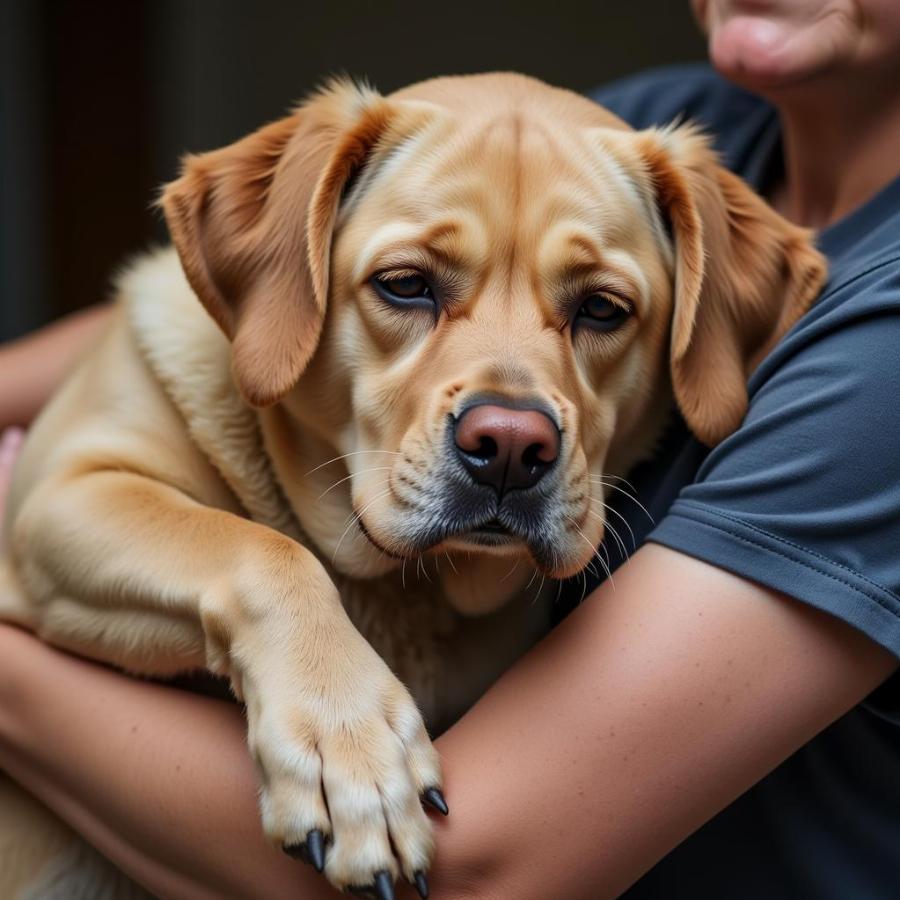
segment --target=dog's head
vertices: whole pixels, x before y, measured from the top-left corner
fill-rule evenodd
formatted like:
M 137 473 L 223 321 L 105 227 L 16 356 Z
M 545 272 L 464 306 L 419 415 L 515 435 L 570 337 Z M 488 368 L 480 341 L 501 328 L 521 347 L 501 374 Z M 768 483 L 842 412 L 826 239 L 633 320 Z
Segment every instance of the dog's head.
M 298 455 L 298 483 L 287 488 L 306 530 L 344 571 L 374 573 L 425 553 L 446 553 L 464 563 L 467 574 L 450 576 L 450 595 L 460 608 L 483 612 L 509 594 L 472 574 L 522 557 L 553 578 L 575 574 L 590 561 L 603 534 L 606 480 L 651 452 L 674 398 L 698 439 L 712 445 L 736 429 L 746 411 L 748 372 L 808 307 L 822 284 L 826 267 L 806 232 L 787 223 L 718 164 L 705 139 L 689 126 L 637 133 L 586 99 L 515 74 L 436 79 L 385 97 L 347 82 L 338 82 L 283 119 L 222 150 L 188 159 L 183 176 L 162 195 L 168 224 L 191 285 L 233 344 L 233 375 L 248 403 L 278 406 L 303 436 L 273 452 Z M 325 464 L 305 480 L 304 473 L 340 455 L 347 478 Z M 323 485 L 336 485 L 325 506 L 314 505 Z

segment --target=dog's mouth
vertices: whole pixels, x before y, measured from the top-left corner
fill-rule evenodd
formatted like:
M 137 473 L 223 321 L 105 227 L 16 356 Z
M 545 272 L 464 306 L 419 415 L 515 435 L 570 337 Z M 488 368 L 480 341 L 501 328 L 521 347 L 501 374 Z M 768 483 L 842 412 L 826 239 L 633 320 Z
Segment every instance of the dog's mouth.
M 361 532 L 370 543 L 387 556 L 400 560 L 415 556 L 445 542 L 488 548 L 495 548 L 526 543 L 525 537 L 514 530 L 494 516 L 473 525 L 467 524 L 431 532 L 420 542 L 406 551 L 388 548 L 374 537 L 361 516 L 357 516 L 357 524 Z
M 453 536 L 456 540 L 467 541 L 478 545 L 495 547 L 520 541 L 522 539 L 513 533 L 510 528 L 494 517 L 474 527 Z
M 372 545 L 384 555 L 399 561 L 413 559 L 430 551 L 445 552 L 478 550 L 489 554 L 517 552 L 519 548 L 528 552 L 538 569 L 550 577 L 558 577 L 561 559 L 561 550 L 549 536 L 545 537 L 540 522 L 519 521 L 513 516 L 493 513 L 489 517 L 458 521 L 451 525 L 447 523 L 424 531 L 405 544 L 386 546 L 371 531 L 360 516 L 357 520 L 359 529 Z
M 560 522 L 562 505 L 553 484 L 549 483 L 540 491 L 509 490 L 501 499 L 492 491 L 464 483 L 453 490 L 453 483 L 442 492 L 434 491 L 426 503 L 418 496 L 383 499 L 380 508 L 371 509 L 374 502 L 370 499 L 353 508 L 357 527 L 368 543 L 385 556 L 398 561 L 413 560 L 423 555 L 460 552 L 499 557 L 527 554 L 539 569 L 551 575 L 566 567 L 573 554 L 571 534 Z

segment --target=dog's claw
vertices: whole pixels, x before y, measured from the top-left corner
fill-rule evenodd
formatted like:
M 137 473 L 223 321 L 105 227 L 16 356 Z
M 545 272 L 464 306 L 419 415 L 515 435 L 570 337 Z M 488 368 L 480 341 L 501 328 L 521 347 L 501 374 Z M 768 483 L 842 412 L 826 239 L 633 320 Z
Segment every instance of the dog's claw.
M 415 872 L 413 878 L 413 884 L 415 887 L 422 900 L 427 900 L 429 893 L 428 884 L 424 872 L 420 870 Z
M 387 870 L 381 870 L 374 875 L 373 884 L 362 887 L 353 887 L 349 888 L 350 892 L 357 896 L 368 898 L 374 898 L 374 900 L 395 900 L 395 897 L 391 875 Z
M 324 837 L 322 831 L 318 829 L 314 829 L 309 831 L 306 842 L 306 846 L 309 860 L 318 873 L 323 873 L 325 862 L 325 856 Z
M 449 815 L 449 810 L 442 793 L 438 788 L 433 787 L 426 790 L 423 795 L 423 799 L 445 816 Z
M 381 870 L 374 875 L 374 892 L 378 900 L 395 900 L 392 877 L 389 872 L 385 870 Z
M 324 869 L 324 837 L 322 831 L 318 829 L 313 829 L 308 832 L 306 841 L 302 843 L 293 845 L 283 845 L 284 852 L 292 857 L 311 865 L 321 874 Z

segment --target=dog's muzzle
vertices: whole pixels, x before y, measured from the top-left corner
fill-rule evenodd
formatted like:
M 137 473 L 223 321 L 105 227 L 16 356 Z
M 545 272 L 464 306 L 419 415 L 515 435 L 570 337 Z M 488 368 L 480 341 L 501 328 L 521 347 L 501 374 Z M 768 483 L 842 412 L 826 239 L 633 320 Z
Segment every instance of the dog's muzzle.
M 550 412 L 534 404 L 515 405 L 490 398 L 482 402 L 472 401 L 455 417 L 448 417 L 444 469 L 446 480 L 442 537 L 456 537 L 486 547 L 522 542 L 538 553 L 543 549 L 546 519 L 555 505 L 559 488 L 556 474 L 561 453 L 562 435 Z

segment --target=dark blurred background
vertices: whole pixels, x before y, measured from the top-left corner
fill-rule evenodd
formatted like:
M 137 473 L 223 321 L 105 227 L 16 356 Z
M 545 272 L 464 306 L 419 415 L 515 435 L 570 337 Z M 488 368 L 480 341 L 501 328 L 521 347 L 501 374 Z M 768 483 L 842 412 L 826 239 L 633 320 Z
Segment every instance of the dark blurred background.
M 159 184 L 175 175 L 180 154 L 222 146 L 280 114 L 329 74 L 343 72 L 365 77 L 384 92 L 432 75 L 505 69 L 522 71 L 579 91 L 648 66 L 704 58 L 704 45 L 690 18 L 687 0 L 497 2 L 461 0 L 443 4 L 415 2 L 279 2 L 267 0 L 0 0 L 0 340 L 11 338 L 63 314 L 107 297 L 112 272 L 129 255 L 165 238 L 164 227 L 149 207 Z

